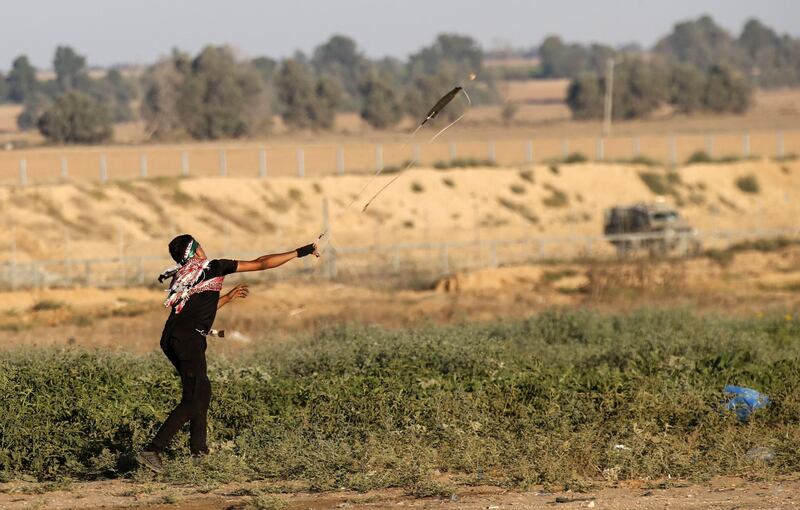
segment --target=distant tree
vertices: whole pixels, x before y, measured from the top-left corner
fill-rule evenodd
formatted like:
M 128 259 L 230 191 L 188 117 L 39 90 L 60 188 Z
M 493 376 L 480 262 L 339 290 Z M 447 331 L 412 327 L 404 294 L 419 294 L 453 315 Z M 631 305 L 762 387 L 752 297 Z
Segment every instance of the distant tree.
M 8 97 L 9 88 L 7 83 L 6 78 L 3 73 L 0 73 L 0 103 L 3 103 L 7 101 Z
M 338 79 L 332 76 L 324 75 L 318 81 L 316 87 L 316 98 L 313 116 L 314 127 L 324 129 L 332 129 L 334 126 L 336 113 L 343 96 L 343 89 Z
M 325 43 L 315 49 L 312 59 L 312 64 L 319 75 L 327 75 L 337 80 L 341 86 L 350 106 L 354 106 L 359 95 L 359 88 L 369 67 L 368 61 L 358 50 L 356 43 L 351 38 L 341 35 L 334 35 Z
M 37 85 L 35 68 L 29 62 L 27 57 L 23 55 L 18 57 L 13 61 L 12 68 L 7 78 L 8 90 L 8 100 L 15 103 L 23 103 L 34 94 Z
M 676 111 L 683 113 L 692 113 L 703 109 L 703 98 L 705 86 L 705 76 L 693 66 L 686 64 L 676 64 L 670 67 L 668 83 L 669 88 L 668 97 L 669 103 L 673 105 Z
M 371 126 L 377 129 L 385 129 L 396 124 L 402 119 L 403 111 L 394 86 L 374 71 L 367 79 L 362 87 L 362 91 L 364 99 L 361 113 L 361 117 Z
M 315 127 L 317 97 L 313 76 L 308 66 L 294 59 L 288 59 L 283 62 L 276 78 L 276 85 L 279 101 L 283 109 L 281 114 L 285 125 L 295 129 L 307 129 Z
M 38 122 L 39 130 L 48 141 L 56 143 L 80 143 L 87 144 L 105 142 L 113 135 L 111 120 L 106 108 L 84 93 L 77 91 L 70 91 L 57 98 L 53 104 L 41 117 Z
M 729 67 L 723 66 L 715 66 L 710 69 L 705 86 L 703 103 L 706 109 L 717 113 L 744 113 L 750 105 L 752 90 L 746 80 L 738 73 Z
M 86 92 L 96 100 L 106 105 L 114 122 L 122 122 L 132 120 L 133 114 L 131 107 L 131 103 L 136 97 L 136 88 L 133 82 L 122 75 L 118 69 L 111 69 L 105 77 L 93 80 L 89 83 Z
M 613 102 L 612 113 L 615 119 L 631 119 L 648 117 L 667 97 L 667 91 L 660 68 L 638 59 L 629 59 L 616 64 L 614 72 Z M 567 103 L 575 119 L 594 119 L 603 117 L 606 82 L 605 75 L 596 75 L 586 74 L 572 81 L 568 89 Z
M 672 32 L 657 43 L 654 48 L 654 52 L 674 61 L 691 64 L 704 71 L 708 70 L 713 66 L 719 64 L 733 65 L 741 67 L 745 60 L 743 53 L 734 43 L 732 36 L 725 30 L 714 22 L 710 16 L 703 16 L 695 20 L 687 21 L 676 24 Z
M 748 67 L 741 70 L 751 76 L 755 84 L 766 87 L 791 86 L 800 83 L 800 42 L 788 36 L 781 37 L 773 30 L 756 19 L 749 19 L 745 25 L 740 36 L 737 41 L 738 46 L 745 52 L 749 60 Z
M 56 81 L 61 91 L 66 91 L 74 89 L 85 91 L 88 89 L 89 81 L 86 66 L 86 58 L 78 54 L 69 46 L 58 46 L 54 54 L 53 64 L 56 74 Z
M 421 121 L 436 101 L 453 88 L 454 84 L 450 74 L 446 72 L 442 72 L 433 75 L 416 77 L 409 86 L 405 99 L 406 112 L 416 121 Z M 445 122 L 454 120 L 465 111 L 464 100 L 460 97 L 453 100 L 432 122 Z
M 585 73 L 601 73 L 605 68 L 607 60 L 614 57 L 616 53 L 612 48 L 604 45 L 596 44 L 587 47 L 577 44 L 565 44 L 558 36 L 548 36 L 539 47 L 539 55 L 541 63 L 540 76 L 546 78 L 574 78 Z
M 188 55 L 174 50 L 170 57 L 159 62 L 148 70 L 143 79 L 143 85 L 144 91 L 140 111 L 141 115 L 145 122 L 147 130 L 147 137 L 164 138 L 178 133 L 184 130 L 178 108 L 178 101 L 184 83 L 190 73 L 191 64 Z
M 24 109 L 17 117 L 16 122 L 19 129 L 24 131 L 36 128 L 40 117 L 51 104 L 50 98 L 45 94 L 37 92 L 28 98 L 24 104 Z
M 192 61 L 190 74 L 183 82 L 177 104 L 178 113 L 185 129 L 194 139 L 215 139 L 231 137 L 240 137 L 247 134 L 251 128 L 249 110 L 255 103 L 261 91 L 260 80 L 255 70 L 245 65 L 240 65 L 230 49 L 225 47 L 207 47 Z
M 258 57 L 251 60 L 251 64 L 256 71 L 257 71 L 261 78 L 265 83 L 269 83 L 273 81 L 279 64 L 273 59 L 266 57 Z
M 665 84 L 666 80 L 659 67 L 636 58 L 624 60 L 616 65 L 614 71 L 613 104 L 612 112 L 615 119 L 629 119 L 646 118 L 654 111 L 667 99 L 668 91 Z M 605 92 L 605 75 L 600 80 L 600 89 Z
M 443 74 L 451 76 L 451 83 L 458 83 L 465 79 L 472 72 L 480 76 L 483 68 L 483 51 L 479 45 L 473 38 L 457 34 L 439 34 L 432 45 L 425 47 L 409 57 L 409 70 L 412 77 L 428 76 L 438 74 Z
M 601 83 L 597 75 L 585 74 L 572 80 L 568 88 L 566 101 L 569 108 L 574 119 L 580 120 L 602 118 L 603 114 L 603 103 L 604 91 L 601 87 Z

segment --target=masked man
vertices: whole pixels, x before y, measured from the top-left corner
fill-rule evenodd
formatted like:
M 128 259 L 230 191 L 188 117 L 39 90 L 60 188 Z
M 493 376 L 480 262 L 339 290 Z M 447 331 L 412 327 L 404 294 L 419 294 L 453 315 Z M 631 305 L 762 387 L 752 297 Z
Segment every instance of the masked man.
M 235 299 L 247 297 L 248 287 L 239 285 L 225 295 L 219 296 L 225 275 L 238 272 L 260 271 L 275 268 L 297 257 L 312 255 L 319 257 L 316 244 L 310 244 L 290 252 L 265 255 L 249 262 L 223 259 L 208 260 L 201 246 L 191 235 L 185 234 L 173 239 L 169 244 L 169 253 L 178 264 L 159 275 L 159 282 L 172 278 L 168 296 L 164 304 L 171 309 L 161 337 L 160 345 L 169 360 L 175 367 L 181 379 L 182 399 L 163 424 L 151 442 L 137 456 L 138 462 L 157 472 L 162 471 L 161 455 L 173 437 L 186 422 L 190 422 L 190 446 L 193 456 L 203 456 L 209 452 L 206 441 L 207 423 L 207 413 L 211 398 L 211 386 L 207 374 L 206 356 L 206 338 L 212 331 L 212 326 L 218 309 Z

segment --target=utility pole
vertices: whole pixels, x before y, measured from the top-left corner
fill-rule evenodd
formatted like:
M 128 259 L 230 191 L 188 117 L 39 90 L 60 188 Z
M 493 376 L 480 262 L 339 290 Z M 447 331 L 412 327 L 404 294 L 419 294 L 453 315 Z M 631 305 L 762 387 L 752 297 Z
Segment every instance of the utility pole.
M 613 104 L 613 88 L 614 66 L 614 61 L 612 57 L 607 60 L 606 73 L 606 81 L 604 107 L 604 114 L 603 135 L 606 136 L 610 135 L 611 129 L 612 110 Z

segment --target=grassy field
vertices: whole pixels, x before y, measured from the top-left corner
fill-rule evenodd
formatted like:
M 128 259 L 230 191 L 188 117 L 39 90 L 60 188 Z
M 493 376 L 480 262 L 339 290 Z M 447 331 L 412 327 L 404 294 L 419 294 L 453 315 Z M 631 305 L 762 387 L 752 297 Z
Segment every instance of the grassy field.
M 308 338 L 266 347 L 250 357 L 212 360 L 210 371 L 215 397 L 211 407 L 210 437 L 216 453 L 200 465 L 188 459 L 184 435 L 175 444 L 162 481 L 196 484 L 258 479 L 291 482 L 300 489 L 405 487 L 417 495 L 449 495 L 455 485 L 492 484 L 523 488 L 535 485 L 579 488 L 600 480 L 678 477 L 699 480 L 718 475 L 770 476 L 800 470 L 800 376 L 796 363 L 800 350 L 800 323 L 789 315 L 747 320 L 699 317 L 680 311 L 642 311 L 625 316 L 580 312 L 549 312 L 520 321 L 391 331 L 355 326 L 330 329 Z M 146 442 L 180 393 L 178 381 L 160 356 L 139 357 L 73 350 L 20 351 L 0 354 L 0 479 L 34 477 L 40 480 L 150 477 L 132 466 L 131 455 Z M 731 383 L 754 387 L 767 393 L 775 402 L 744 425 L 722 408 L 722 386 Z M 754 461 L 747 453 L 753 447 L 771 448 L 775 455 L 771 462 Z

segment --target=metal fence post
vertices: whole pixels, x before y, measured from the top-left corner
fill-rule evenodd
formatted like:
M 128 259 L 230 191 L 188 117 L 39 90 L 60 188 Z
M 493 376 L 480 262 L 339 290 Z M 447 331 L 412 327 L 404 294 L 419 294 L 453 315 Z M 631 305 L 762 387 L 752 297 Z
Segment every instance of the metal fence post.
M 487 153 L 488 159 L 490 162 L 495 163 L 496 161 L 496 145 L 494 141 L 490 141 L 488 145 Z
M 419 144 L 415 144 L 413 147 L 412 158 L 413 161 L 419 164 L 422 156 L 421 146 Z
M 340 175 L 344 175 L 345 171 L 345 158 L 344 149 L 341 145 L 337 149 L 336 157 L 337 169 L 337 173 Z
M 569 141 L 565 138 L 563 138 L 561 142 L 562 154 L 562 158 L 566 159 L 569 154 Z
M 146 178 L 148 174 L 148 166 L 147 157 L 145 153 L 140 154 L 140 174 L 141 178 Z
M 449 157 L 451 162 L 457 158 L 457 147 L 455 143 L 450 143 L 449 148 Z
M 526 162 L 530 164 L 531 162 L 532 164 L 534 159 L 533 146 L 533 142 L 529 140 L 526 144 Z
M 27 177 L 27 163 L 25 158 L 21 158 L 19 164 L 19 174 L 20 184 L 23 186 L 27 185 L 28 180 Z
M 742 152 L 744 157 L 749 157 L 750 155 L 750 137 L 749 133 L 745 133 L 743 136 L 742 141 Z
M 297 172 L 299 177 L 304 177 L 305 175 L 304 151 L 302 148 L 298 148 L 296 153 L 297 165 Z
M 640 139 L 638 136 L 633 138 L 633 143 L 634 157 L 636 158 L 640 157 L 641 153 L 641 144 Z
M 710 157 L 714 157 L 714 138 L 713 134 L 707 134 L 706 139 L 706 151 Z
M 380 171 L 384 167 L 383 154 L 383 148 L 382 144 L 377 144 L 375 148 L 375 154 L 376 162 L 375 160 L 376 168 L 375 166 L 376 171 Z
M 219 152 L 219 176 L 227 176 L 227 163 L 225 150 L 221 149 Z
M 596 156 L 598 161 L 604 161 L 604 140 L 603 138 L 599 138 L 597 139 L 596 148 Z
M 182 176 L 188 176 L 190 171 L 189 166 L 189 156 L 187 152 L 183 151 L 181 155 L 181 172 Z
M 60 172 L 61 178 L 65 180 L 68 179 L 68 164 L 67 157 L 63 155 L 60 159 Z
M 776 154 L 778 158 L 783 158 L 785 155 L 784 139 L 784 135 L 783 131 L 779 131 L 777 134 L 776 144 L 777 148 L 776 150 Z
M 100 173 L 99 177 L 101 183 L 106 183 L 108 179 L 107 166 L 107 159 L 105 154 L 100 156 Z
M 267 161 L 266 150 L 263 148 L 259 148 L 259 178 L 263 178 L 267 177 Z

